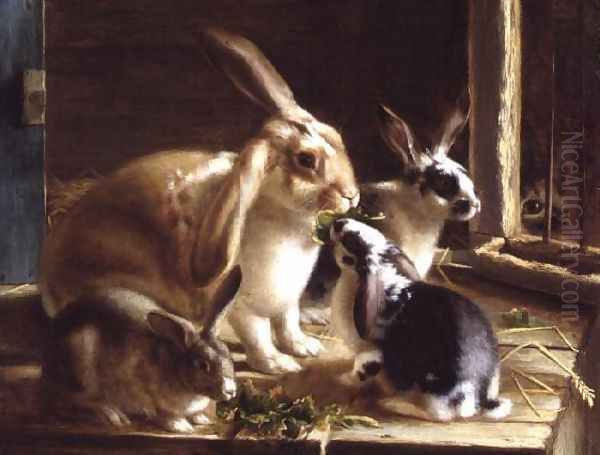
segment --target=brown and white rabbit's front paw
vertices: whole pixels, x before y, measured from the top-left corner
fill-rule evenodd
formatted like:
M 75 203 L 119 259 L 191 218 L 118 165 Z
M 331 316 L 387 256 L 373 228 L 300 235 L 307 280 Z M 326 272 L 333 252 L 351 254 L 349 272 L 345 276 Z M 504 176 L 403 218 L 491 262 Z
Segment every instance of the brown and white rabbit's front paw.
M 292 357 L 277 351 L 274 351 L 267 354 L 257 351 L 247 351 L 247 362 L 249 366 L 261 372 L 272 374 L 279 374 L 297 372 L 302 369 L 301 365 Z
M 286 337 L 282 337 L 279 340 L 280 348 L 284 351 L 295 356 L 300 357 L 316 356 L 323 350 L 323 346 L 316 338 L 308 336 L 302 333 L 298 333 L 293 336 Z
M 300 308 L 300 320 L 302 324 L 322 325 L 324 326 L 330 324 L 331 314 L 331 310 L 329 307 L 317 306 L 305 306 Z
M 190 433 L 194 432 L 194 428 L 190 422 L 186 418 L 182 417 L 164 417 L 158 419 L 155 423 L 160 427 L 165 430 L 172 433 Z

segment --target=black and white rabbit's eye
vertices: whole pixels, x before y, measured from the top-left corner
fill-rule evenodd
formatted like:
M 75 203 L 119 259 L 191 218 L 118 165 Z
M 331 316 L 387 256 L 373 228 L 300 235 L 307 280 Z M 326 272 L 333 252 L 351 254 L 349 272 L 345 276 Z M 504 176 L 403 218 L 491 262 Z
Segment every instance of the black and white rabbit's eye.
M 343 263 L 349 266 L 353 266 L 355 263 L 356 262 L 354 258 L 350 256 L 346 255 L 345 254 L 342 258 Z
M 317 160 L 314 154 L 307 152 L 301 152 L 297 154 L 296 159 L 298 165 L 304 168 L 313 170 L 316 168 L 316 164 Z
M 438 171 L 435 175 L 432 182 L 432 186 L 436 193 L 445 198 L 450 198 L 454 196 L 458 191 L 458 182 L 456 176 L 442 171 Z

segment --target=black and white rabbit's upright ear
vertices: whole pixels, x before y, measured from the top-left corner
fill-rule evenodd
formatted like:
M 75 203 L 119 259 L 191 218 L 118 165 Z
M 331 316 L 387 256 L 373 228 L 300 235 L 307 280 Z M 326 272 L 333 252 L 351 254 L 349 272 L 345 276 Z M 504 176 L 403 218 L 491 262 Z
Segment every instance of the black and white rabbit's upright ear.
M 399 156 L 405 168 L 421 167 L 427 154 L 426 150 L 422 148 L 412 128 L 399 116 L 388 107 L 380 103 L 377 112 L 378 124 L 379 132 L 381 137 L 391 151 Z
M 359 283 L 354 308 L 354 320 L 357 331 L 360 337 L 366 340 L 371 340 L 376 339 L 378 335 L 376 322 L 385 299 L 385 288 L 380 270 L 376 267 L 372 268 L 368 267 L 366 271 L 359 273 Z
M 170 341 L 182 351 L 185 351 L 191 347 L 198 332 L 193 323 L 183 318 L 167 312 L 158 310 L 149 312 L 146 317 L 148 325 L 154 334 L 163 339 Z
M 440 128 L 434 138 L 434 155 L 446 156 L 456 140 L 467 124 L 470 114 L 470 96 L 468 88 L 465 88 L 453 106 L 445 115 Z
M 216 335 L 216 329 L 218 322 L 224 314 L 227 307 L 233 302 L 238 291 L 241 285 L 242 277 L 241 267 L 236 264 L 226 276 L 220 284 L 213 297 L 204 320 L 202 335 L 205 337 L 211 337 Z
M 218 28 L 210 28 L 204 31 L 204 48 L 210 62 L 225 73 L 238 89 L 270 114 L 283 113 L 291 113 L 300 110 L 288 85 L 279 73 L 255 44 L 243 37 Z

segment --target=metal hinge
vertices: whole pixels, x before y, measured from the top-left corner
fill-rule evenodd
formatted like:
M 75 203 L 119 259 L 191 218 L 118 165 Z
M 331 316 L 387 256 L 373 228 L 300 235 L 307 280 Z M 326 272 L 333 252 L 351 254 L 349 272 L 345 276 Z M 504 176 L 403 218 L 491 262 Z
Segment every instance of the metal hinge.
M 39 125 L 45 124 L 46 91 L 45 80 L 45 70 L 25 70 L 23 77 L 23 108 L 22 121 L 24 126 Z

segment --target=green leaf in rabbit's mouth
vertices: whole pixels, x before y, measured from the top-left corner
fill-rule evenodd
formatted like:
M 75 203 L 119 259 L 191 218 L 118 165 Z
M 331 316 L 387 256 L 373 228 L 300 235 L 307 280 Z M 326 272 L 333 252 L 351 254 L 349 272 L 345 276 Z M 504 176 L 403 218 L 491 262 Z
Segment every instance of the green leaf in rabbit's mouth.
M 341 213 L 335 212 L 331 210 L 323 210 L 318 212 L 315 218 L 313 229 L 312 238 L 316 243 L 325 244 L 330 242 L 330 227 L 337 219 L 344 218 L 350 218 L 368 224 L 371 222 L 381 220 L 385 218 L 385 214 L 381 213 L 374 215 L 366 213 L 363 207 L 359 206 L 354 208 L 350 208 L 347 212 Z

